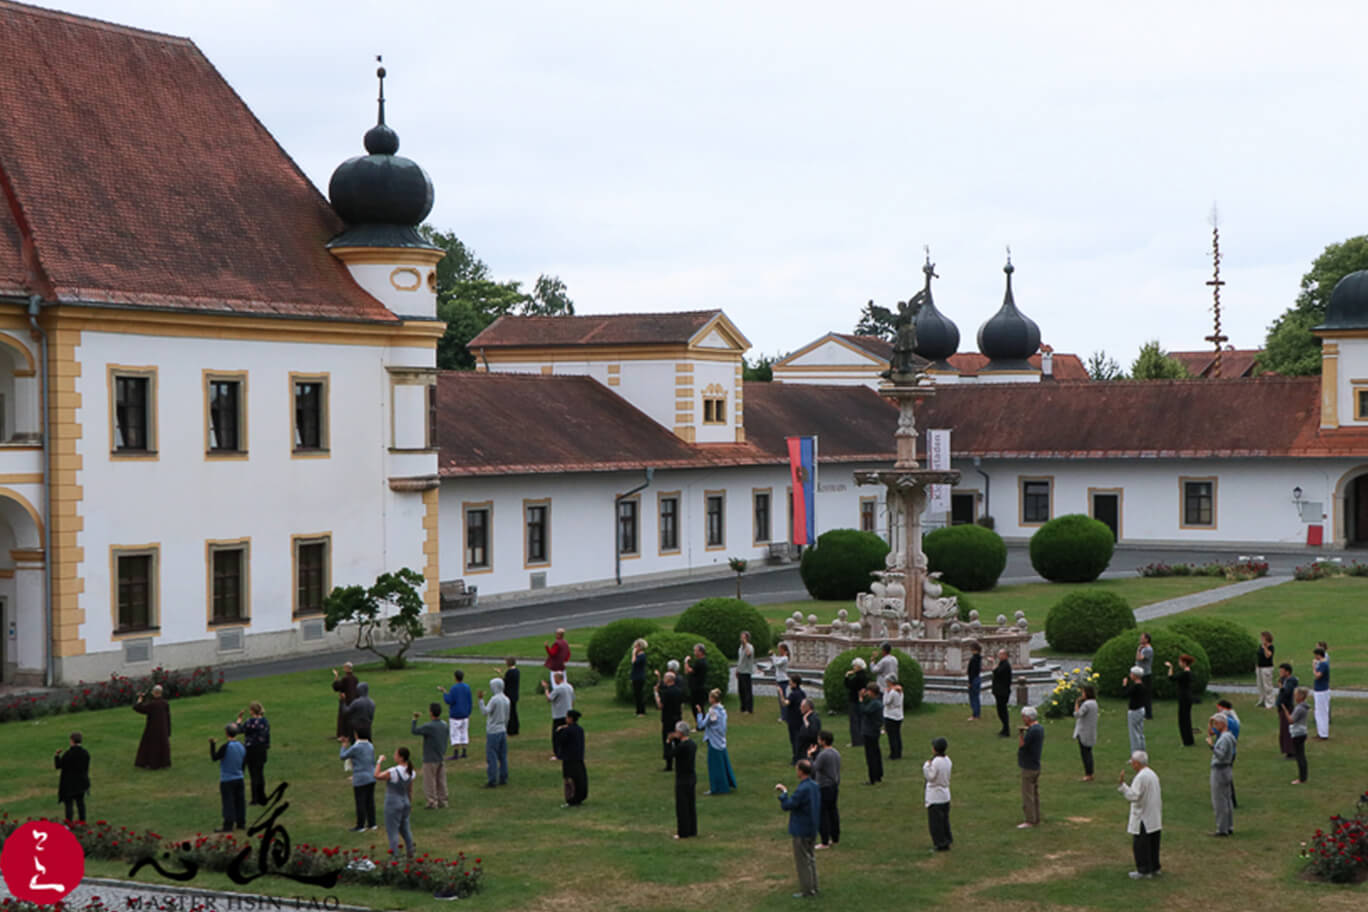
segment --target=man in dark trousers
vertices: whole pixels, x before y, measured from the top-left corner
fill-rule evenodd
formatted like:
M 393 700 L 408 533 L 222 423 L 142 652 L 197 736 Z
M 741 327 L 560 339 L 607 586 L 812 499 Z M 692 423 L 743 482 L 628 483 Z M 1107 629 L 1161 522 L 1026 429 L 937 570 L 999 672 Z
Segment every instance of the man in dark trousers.
M 802 705 L 802 722 L 797 735 L 797 750 L 801 757 L 810 757 L 812 753 L 812 747 L 817 744 L 821 728 L 821 721 L 810 699 L 805 699 Z
M 665 766 L 663 771 L 670 771 L 673 767 L 673 754 L 671 748 L 671 740 L 677 724 L 682 720 L 682 707 L 687 695 L 677 683 L 674 672 L 667 672 L 662 680 L 657 680 L 654 690 L 656 703 L 661 713 L 662 741 Z M 656 674 L 659 679 L 659 670 Z
M 799 782 L 791 795 L 783 783 L 776 784 L 781 808 L 790 812 L 788 831 L 792 838 L 800 889 L 798 893 L 793 894 L 795 898 L 811 897 L 817 895 L 818 883 L 815 859 L 815 842 L 819 831 L 822 800 L 820 790 L 812 776 L 812 764 L 808 759 L 802 759 L 795 766 Z
M 333 678 L 332 689 L 341 695 L 338 705 L 336 733 L 335 737 L 345 737 L 350 739 L 353 734 L 346 723 L 345 714 L 345 705 L 355 700 L 357 695 L 356 691 L 358 680 L 353 672 L 353 664 L 348 662 L 343 665 L 343 673 L 340 677 L 336 669 L 332 670 Z
M 877 682 L 869 681 L 861 695 L 859 706 L 861 725 L 862 745 L 864 749 L 869 779 L 866 784 L 875 785 L 882 781 L 883 769 L 880 741 L 881 730 L 883 723 L 883 706 L 880 692 Z
M 219 781 L 223 826 L 217 832 L 230 832 L 235 828 L 246 829 L 246 803 L 244 773 L 246 751 L 244 745 L 236 740 L 238 729 L 236 725 L 225 725 L 226 741 L 220 748 L 213 737 L 209 738 L 209 750 L 211 759 L 219 763 Z
M 70 733 L 69 747 L 65 752 L 58 750 L 54 757 L 55 768 L 61 771 L 59 782 L 59 800 L 65 805 L 65 819 L 69 821 L 76 820 L 84 822 L 86 818 L 85 797 L 90 788 L 89 773 L 90 758 L 88 752 L 82 747 L 83 735 L 79 731 Z M 73 805 L 76 812 L 73 816 Z
M 509 701 L 509 716 L 506 727 L 506 733 L 508 737 L 516 736 L 519 732 L 518 702 L 519 698 L 520 671 L 516 666 L 516 657 L 506 657 L 506 667 L 502 674 L 505 687 L 504 692 Z
M 585 733 L 578 723 L 582 713 L 572 708 L 567 711 L 564 723 L 557 728 L 555 735 L 556 754 L 561 758 L 565 800 L 561 807 L 579 806 L 587 798 L 587 772 L 585 764 Z
M 696 795 L 696 758 L 697 746 L 689 737 L 690 728 L 687 722 L 679 721 L 668 737 L 666 743 L 666 755 L 667 763 L 673 762 L 675 773 L 675 798 L 677 825 L 676 839 L 697 836 Z
M 791 763 L 796 763 L 801 759 L 806 759 L 799 754 L 799 736 L 803 726 L 802 704 L 808 698 L 802 687 L 802 677 L 796 674 L 789 675 L 790 684 L 784 697 L 785 703 L 785 716 L 791 747 Z
M 708 705 L 708 689 L 706 679 L 708 666 L 705 647 L 700 643 L 693 646 L 693 655 L 684 659 L 684 667 L 688 681 L 690 705 L 700 711 Z
M 1001 724 L 999 737 L 1010 737 L 1008 714 L 1008 704 L 1011 695 L 1012 669 L 1007 649 L 999 649 L 998 654 L 998 661 L 992 672 L 991 691 L 994 697 L 996 706 L 996 712 Z
M 817 848 L 826 848 L 840 841 L 840 822 L 838 804 L 841 773 L 841 756 L 834 746 L 834 735 L 829 731 L 820 731 L 818 742 L 811 754 L 813 773 L 821 793 L 821 808 L 819 832 L 821 841 Z

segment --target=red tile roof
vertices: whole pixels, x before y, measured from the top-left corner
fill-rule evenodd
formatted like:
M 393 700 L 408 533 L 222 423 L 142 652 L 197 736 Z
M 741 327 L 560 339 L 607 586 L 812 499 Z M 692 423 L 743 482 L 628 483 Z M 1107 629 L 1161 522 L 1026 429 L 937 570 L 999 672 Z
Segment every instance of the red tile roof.
M 896 427 L 897 412 L 891 403 L 865 385 L 830 385 L 746 382 L 744 386 L 744 419 L 747 441 L 766 452 L 786 461 L 786 436 L 818 436 L 819 455 L 822 462 L 892 461 L 894 454 L 893 433 Z
M 354 282 L 345 268 L 323 246 L 344 227 L 329 205 L 191 41 L 0 0 L 0 189 L 0 288 L 14 283 L 13 246 L 16 226 L 25 233 L 49 286 L 41 290 L 65 302 L 101 302 L 150 307 L 301 317 L 393 321 L 398 319 Z M 30 276 L 26 287 L 44 284 Z
M 535 346 L 573 346 L 639 344 L 686 344 L 705 326 L 720 313 L 720 309 L 688 312 L 539 317 L 533 316 L 502 316 L 468 343 L 469 349 Z
M 1085 365 L 1077 355 L 1056 353 L 1053 357 L 1053 378 L 1057 380 L 1085 380 L 1089 378 Z M 948 360 L 963 376 L 974 376 L 989 362 L 987 356 L 974 352 L 962 352 L 951 356 Z M 1029 358 L 1031 365 L 1037 369 L 1041 369 L 1041 354 L 1036 354 Z
M 1261 350 L 1253 349 L 1249 350 L 1227 349 L 1222 352 L 1222 363 L 1221 378 L 1229 378 L 1253 376 L 1256 369 L 1256 362 Z M 1215 355 L 1213 350 L 1169 352 L 1167 356 L 1181 362 L 1192 376 L 1209 377 L 1214 364 Z
M 891 359 L 893 351 L 893 343 L 881 337 L 871 335 L 849 334 L 839 334 L 835 335 L 865 352 L 886 362 Z

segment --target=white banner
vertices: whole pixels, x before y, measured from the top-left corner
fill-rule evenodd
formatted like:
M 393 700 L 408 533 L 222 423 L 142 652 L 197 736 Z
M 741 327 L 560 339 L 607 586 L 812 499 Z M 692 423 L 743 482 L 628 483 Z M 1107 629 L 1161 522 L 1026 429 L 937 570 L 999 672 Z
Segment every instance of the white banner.
M 927 439 L 928 469 L 944 471 L 949 470 L 951 466 L 950 429 L 933 429 L 926 431 Z M 943 484 L 931 485 L 928 508 L 931 513 L 945 513 L 951 511 L 951 486 Z

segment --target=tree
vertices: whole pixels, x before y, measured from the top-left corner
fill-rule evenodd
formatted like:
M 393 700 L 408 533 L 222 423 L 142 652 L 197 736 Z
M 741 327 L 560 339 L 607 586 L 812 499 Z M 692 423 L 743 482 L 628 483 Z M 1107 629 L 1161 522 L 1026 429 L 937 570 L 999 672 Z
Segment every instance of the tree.
M 1099 350 L 1090 355 L 1086 363 L 1086 370 L 1091 380 L 1108 381 L 1125 379 L 1125 374 L 1122 370 L 1120 364 L 1103 350 Z
M 1293 305 L 1269 325 L 1264 351 L 1259 356 L 1258 368 L 1287 375 L 1320 374 L 1320 339 L 1311 334 L 1310 329 L 1324 320 L 1331 293 L 1339 280 L 1349 273 L 1368 268 L 1368 235 L 1349 238 L 1342 242 L 1329 244 L 1313 262 L 1310 271 L 1302 277 L 1299 293 Z
M 542 273 L 535 282 L 531 302 L 523 306 L 521 313 L 525 315 L 550 316 L 571 315 L 575 313 L 573 301 L 569 297 L 565 283 L 557 276 L 548 276 Z
M 402 568 L 396 572 L 381 574 L 369 589 L 356 585 L 335 588 L 324 600 L 325 628 L 330 632 L 342 623 L 356 624 L 355 648 L 368 650 L 378 656 L 389 670 L 403 668 L 406 664 L 405 654 L 415 640 L 424 634 L 421 618 L 425 605 L 417 589 L 426 582 L 423 575 L 409 568 Z M 376 635 L 386 635 L 399 648 L 392 654 L 384 652 L 376 645 Z M 385 616 L 387 609 L 393 609 L 393 613 Z
M 760 355 L 753 361 L 748 357 L 743 357 L 743 381 L 749 381 L 772 382 L 772 368 L 775 361 L 779 360 L 779 355 L 771 356 Z
M 742 598 L 742 577 L 748 568 L 748 560 L 735 557 L 730 557 L 728 560 L 729 567 L 736 575 L 736 597 L 738 600 Z
M 1131 378 L 1138 380 L 1171 379 L 1180 379 L 1190 377 L 1186 367 L 1180 362 L 1168 356 L 1161 348 L 1157 340 L 1152 340 L 1143 345 L 1131 369 Z
M 860 317 L 854 330 L 855 334 L 875 336 L 892 342 L 896 335 L 896 327 L 897 313 L 887 308 L 877 305 L 871 299 L 860 313 Z

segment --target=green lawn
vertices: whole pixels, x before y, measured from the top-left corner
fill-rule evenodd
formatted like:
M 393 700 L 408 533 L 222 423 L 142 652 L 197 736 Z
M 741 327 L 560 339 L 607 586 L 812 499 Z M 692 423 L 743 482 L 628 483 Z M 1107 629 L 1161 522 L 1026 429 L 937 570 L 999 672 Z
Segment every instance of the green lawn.
M 1362 759 L 1368 749 L 1368 706 L 1344 699 L 1335 705 L 1335 740 L 1311 746 L 1311 784 L 1292 788 L 1292 770 L 1276 751 L 1272 713 L 1245 709 L 1235 838 L 1216 843 L 1202 835 L 1211 829 L 1205 748 L 1180 748 L 1171 703 L 1157 706 L 1150 747 L 1165 793 L 1164 879 L 1132 884 L 1125 805 L 1112 786 L 1128 752 L 1121 704 L 1104 702 L 1097 783 L 1083 784 L 1068 721 L 1047 722 L 1042 829 L 1021 832 L 1014 743 L 996 738 L 990 723 L 968 724 L 963 706 L 928 707 L 910 716 L 904 727 L 908 759 L 889 764 L 884 785 L 865 788 L 862 755 L 844 749 L 843 838 L 839 848 L 818 855 L 824 905 L 961 910 L 1117 910 L 1171 907 L 1244 912 L 1254 898 L 1269 907 L 1315 904 L 1322 910 L 1362 909 L 1363 891 L 1306 884 L 1297 878 L 1296 846 L 1334 813 L 1346 812 L 1364 785 Z M 773 794 L 774 782 L 793 782 L 785 736 L 766 700 L 754 717 L 732 716 L 731 751 L 741 790 L 723 798 L 699 797 L 700 839 L 673 842 L 672 777 L 661 772 L 656 719 L 635 719 L 604 684 L 579 693 L 589 745 L 590 797 L 584 808 L 562 811 L 559 767 L 548 760 L 548 712 L 543 701 L 523 698 L 524 734 L 512 739 L 510 787 L 486 792 L 481 760 L 459 762 L 451 775 L 452 809 L 414 812 L 419 851 L 482 857 L 487 889 L 471 904 L 486 910 L 789 909 L 796 880 L 784 820 Z M 283 821 L 295 842 L 357 847 L 385 843 L 381 834 L 351 835 L 351 793 L 336 757 L 330 676 L 326 672 L 293 674 L 232 684 L 222 693 L 174 702 L 173 768 L 151 773 L 131 766 L 141 720 L 128 708 L 0 725 L 3 809 L 20 816 L 57 813 L 56 776 L 47 759 L 72 728 L 82 729 L 94 760 L 90 816 L 181 838 L 218 824 L 217 770 L 207 755 L 206 740 L 252 698 L 264 701 L 274 729 L 269 775 L 290 781 L 292 805 Z M 384 754 L 417 741 L 408 734 L 408 713 L 426 705 L 449 676 L 449 666 L 420 665 L 401 672 L 363 669 L 379 708 L 376 742 Z M 919 765 L 934 735 L 949 738 L 953 772 L 955 851 L 933 855 L 928 850 Z M 342 890 L 341 900 L 385 908 L 440 908 L 421 892 Z M 303 897 L 319 891 L 267 878 L 251 885 Z M 122 866 L 98 864 L 94 873 L 122 873 Z M 480 753 L 484 739 L 476 722 L 473 747 Z M 842 734 L 846 720 L 832 718 L 828 727 Z

